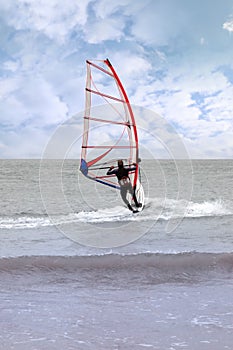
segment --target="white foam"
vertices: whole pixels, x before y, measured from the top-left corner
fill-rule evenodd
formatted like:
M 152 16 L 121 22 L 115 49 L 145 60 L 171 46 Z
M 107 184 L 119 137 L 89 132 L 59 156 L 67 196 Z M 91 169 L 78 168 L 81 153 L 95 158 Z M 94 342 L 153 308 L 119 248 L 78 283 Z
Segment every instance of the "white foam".
M 117 207 L 98 210 L 96 211 L 85 212 L 83 211 L 77 214 L 76 215 L 76 220 L 80 221 L 81 222 L 98 223 L 105 222 L 120 221 L 125 219 L 128 218 L 133 215 L 128 209 L 123 207 L 117 206 Z
M 210 216 L 232 215 L 232 210 L 228 209 L 224 202 L 221 200 L 215 200 L 217 201 L 212 201 L 210 202 L 206 201 L 202 203 L 189 203 L 187 213 L 187 217 L 193 217 Z
M 11 229 L 38 228 L 38 227 L 59 225 L 77 223 L 106 223 L 111 222 L 134 221 L 138 222 L 142 221 L 159 220 L 169 220 L 175 218 L 195 218 L 208 216 L 210 217 L 228 215 L 232 215 L 233 211 L 228 205 L 221 200 L 200 202 L 202 203 L 188 202 L 183 200 L 165 199 L 158 198 L 154 199 L 147 199 L 144 210 L 136 215 L 123 206 L 118 206 L 111 208 L 101 209 L 93 211 L 82 211 L 78 213 L 71 213 L 67 215 L 58 215 L 53 217 L 45 216 L 35 216 L 26 215 L 11 217 L 0 217 L 0 228 Z
M 38 228 L 39 227 L 59 225 L 70 224 L 77 222 L 84 223 L 95 223 L 112 222 L 116 222 L 124 220 L 129 220 L 133 219 L 133 215 L 128 209 L 123 207 L 118 206 L 113 208 L 103 209 L 95 211 L 82 211 L 78 213 L 73 213 L 66 215 L 60 215 L 51 217 L 47 216 L 33 216 L 25 215 L 13 217 L 0 217 L 0 228 L 11 229 Z
M 190 218 L 196 218 L 201 217 L 212 216 L 212 217 L 216 216 L 233 215 L 233 209 L 228 205 L 220 199 L 213 201 L 196 202 L 181 200 L 167 199 L 163 200 L 158 198 L 157 199 L 149 200 L 149 210 L 155 212 L 161 210 L 159 218 L 165 220 L 170 220 L 170 219 L 183 217 Z
M 0 218 L 0 228 L 4 228 L 9 229 L 13 228 L 17 229 L 24 228 L 35 228 L 43 226 L 50 226 L 54 224 L 51 221 L 48 217 L 34 217 L 23 215 L 24 216 L 14 217 L 4 217 Z

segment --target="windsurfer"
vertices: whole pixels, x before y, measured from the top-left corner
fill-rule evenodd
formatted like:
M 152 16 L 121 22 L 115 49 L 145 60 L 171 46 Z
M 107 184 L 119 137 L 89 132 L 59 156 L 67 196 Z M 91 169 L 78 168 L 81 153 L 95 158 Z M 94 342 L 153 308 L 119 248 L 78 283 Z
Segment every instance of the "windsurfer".
M 107 170 L 107 175 L 116 175 L 120 186 L 120 191 L 122 199 L 127 206 L 129 210 L 133 211 L 135 214 L 138 210 L 134 210 L 129 202 L 126 197 L 128 192 L 131 194 L 135 203 L 136 207 L 140 207 L 143 205 L 140 203 L 138 203 L 136 195 L 134 190 L 133 189 L 129 176 L 129 172 L 132 171 L 136 170 L 136 165 L 134 162 L 133 166 L 124 166 L 124 164 L 122 160 L 118 160 L 118 167 L 116 168 L 112 165 L 108 171 Z

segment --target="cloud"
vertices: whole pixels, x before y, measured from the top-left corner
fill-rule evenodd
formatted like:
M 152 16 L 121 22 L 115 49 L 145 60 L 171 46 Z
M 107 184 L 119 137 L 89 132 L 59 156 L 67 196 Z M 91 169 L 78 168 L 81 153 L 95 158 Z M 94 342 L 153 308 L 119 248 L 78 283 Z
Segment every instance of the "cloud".
M 89 43 L 94 44 L 102 43 L 109 40 L 110 41 L 116 40 L 118 43 L 120 40 L 124 41 L 129 35 L 126 34 L 131 21 L 133 17 L 139 13 L 142 8 L 144 8 L 149 1 L 144 1 L 143 3 L 138 1 L 133 2 L 130 0 L 120 0 L 116 2 L 105 0 L 100 1 L 96 1 L 90 4 L 89 11 L 92 15 L 87 25 L 83 27 L 83 31 L 86 39 Z
M 165 5 L 160 2 L 151 2 L 149 6 L 145 7 L 143 10 L 138 13 L 133 21 L 131 32 L 136 38 L 142 42 L 147 45 L 157 45 L 159 46 L 168 45 L 170 41 L 176 37 L 183 29 L 185 24 L 185 16 L 177 10 L 176 6 L 174 6 L 174 2 L 168 1 Z M 166 10 L 170 7 L 171 12 L 173 13 L 173 17 L 170 16 L 170 12 Z
M 85 39 L 91 44 L 96 44 L 101 43 L 107 40 L 114 40 L 119 41 L 124 35 L 123 31 L 124 29 L 124 23 L 121 19 L 113 18 L 109 18 L 102 21 L 98 20 L 90 21 L 89 26 L 86 26 L 84 30 Z
M 123 50 L 125 51 L 120 51 L 112 54 L 111 61 L 113 63 L 115 68 L 117 71 L 119 76 L 126 85 L 131 89 L 135 88 L 135 81 L 139 82 L 139 80 L 143 78 L 145 81 L 148 76 L 149 72 L 151 71 L 152 67 L 151 63 L 145 58 L 137 54 L 133 53 L 128 50 Z
M 232 143 L 233 133 L 231 132 L 229 133 L 222 133 L 213 137 L 208 138 L 204 135 L 195 140 L 190 139 L 188 138 L 184 138 L 184 142 L 192 158 L 211 158 L 215 159 L 220 158 L 227 158 L 232 159 L 233 147 Z
M 232 146 L 228 151 L 223 147 L 219 150 L 217 141 L 221 140 L 224 145 L 224 135 L 228 134 L 232 136 L 232 119 L 233 111 L 232 102 L 233 86 L 221 71 L 207 72 L 201 68 L 198 72 L 183 72 L 183 74 L 174 70 L 167 72 L 167 75 L 161 80 L 155 80 L 144 86 L 144 88 L 139 87 L 135 92 L 134 100 L 138 101 L 140 105 L 150 108 L 158 113 L 174 126 L 174 127 L 186 141 L 192 156 L 198 155 L 199 157 L 205 153 L 209 156 L 214 153 L 214 146 L 218 157 L 221 153 L 229 156 Z M 153 123 L 155 128 L 156 123 L 146 117 L 144 121 L 139 121 L 147 125 L 148 129 L 153 130 Z M 194 143 L 197 147 L 196 151 L 193 145 Z
M 4 92 L 2 88 L 1 94 L 2 96 L 0 100 L 1 112 L 0 119 L 1 129 L 9 136 L 10 136 L 9 131 L 16 132 L 16 136 L 20 133 L 24 134 L 24 129 L 32 130 L 33 132 L 31 136 L 34 140 L 34 130 L 37 129 L 44 133 L 42 129 L 54 127 L 59 123 L 63 121 L 67 115 L 68 109 L 66 103 L 63 102 L 60 97 L 55 94 L 52 88 L 47 82 L 42 79 L 34 78 L 23 79 L 17 78 L 19 79 L 5 79 L 5 81 L 1 81 L 1 86 L 5 87 Z M 12 142 L 11 136 L 8 142 Z M 29 142 L 30 138 L 29 136 L 26 141 Z
M 34 128 L 30 126 L 28 126 L 20 130 L 7 130 L 1 129 L 0 132 L 2 147 L 0 146 L 1 158 L 40 158 L 43 150 L 46 144 L 51 136 L 51 131 L 43 130 Z
M 205 39 L 206 38 L 202 37 L 200 39 L 200 44 L 203 45 L 206 43 Z
M 233 19 L 231 20 L 230 20 L 224 23 L 223 25 L 223 29 L 224 29 L 231 33 L 232 31 L 233 33 Z
M 17 31 L 22 30 L 34 30 L 42 33 L 50 39 L 54 40 L 60 43 L 64 43 L 67 39 L 71 32 L 80 26 L 84 26 L 87 21 L 87 10 L 89 3 L 93 0 L 84 0 L 80 2 L 74 1 L 67 1 L 65 4 L 58 0 L 52 0 L 48 1 L 44 0 L 18 0 L 16 5 L 15 1 L 11 1 L 10 5 L 4 8 L 6 14 L 11 15 L 6 17 L 8 25 L 14 27 Z
M 214 4 L 211 0 L 191 2 L 185 0 L 145 1 L 120 0 L 116 2 L 105 0 L 87 0 L 81 1 L 71 0 L 65 3 L 58 0 L 8 0 L 0 3 L 0 20 L 3 29 L 0 36 L 0 120 L 2 132 L 6 135 L 0 146 L 1 154 L 12 156 L 17 147 L 17 154 L 27 154 L 27 147 L 20 135 L 23 135 L 29 142 L 36 139 L 38 155 L 41 151 L 41 143 L 58 124 L 84 108 L 85 68 L 85 59 L 109 57 L 123 83 L 132 104 L 143 106 L 157 112 L 176 128 L 191 150 L 192 154 L 211 155 L 216 148 L 216 154 L 230 155 L 226 148 L 231 150 L 231 139 L 232 122 L 232 88 L 233 78 L 231 57 L 233 53 L 232 38 L 227 32 L 232 33 L 233 27 L 231 15 L 233 1 L 229 0 Z M 156 124 L 153 118 L 143 120 L 139 115 L 139 123 L 147 123 L 147 128 L 156 130 Z M 14 136 L 18 141 L 17 146 L 14 142 Z

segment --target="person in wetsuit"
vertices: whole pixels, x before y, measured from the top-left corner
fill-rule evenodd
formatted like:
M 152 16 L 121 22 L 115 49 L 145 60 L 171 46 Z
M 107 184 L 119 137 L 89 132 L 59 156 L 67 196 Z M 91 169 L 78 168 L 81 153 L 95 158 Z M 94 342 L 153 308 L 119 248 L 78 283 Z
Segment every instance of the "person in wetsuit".
M 118 160 L 118 168 L 114 168 L 114 166 L 111 166 L 107 173 L 107 175 L 116 175 L 118 179 L 118 182 L 120 186 L 120 191 L 122 199 L 127 206 L 129 210 L 134 211 L 132 212 L 137 212 L 137 210 L 134 210 L 129 202 L 126 197 L 128 192 L 131 194 L 135 203 L 136 207 L 140 207 L 143 205 L 142 204 L 138 202 L 129 177 L 129 172 L 132 171 L 136 170 L 136 164 L 132 164 L 135 166 L 131 167 L 128 166 L 125 168 L 122 160 Z

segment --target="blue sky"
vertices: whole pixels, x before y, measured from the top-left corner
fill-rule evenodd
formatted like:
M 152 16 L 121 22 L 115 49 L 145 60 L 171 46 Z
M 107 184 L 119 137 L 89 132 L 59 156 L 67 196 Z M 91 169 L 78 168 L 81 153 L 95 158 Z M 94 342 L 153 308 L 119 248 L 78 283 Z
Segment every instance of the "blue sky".
M 95 58 L 109 58 L 116 69 L 124 84 L 132 104 L 146 108 L 159 114 L 172 126 L 179 135 L 192 158 L 232 158 L 233 150 L 233 130 L 232 126 L 233 102 L 233 0 L 119 0 L 115 2 L 107 0 L 70 0 L 65 2 L 60 0 L 0 0 L 0 158 L 39 158 L 56 128 L 73 115 L 84 110 L 85 60 Z M 156 126 L 156 121 L 150 120 L 150 133 Z

